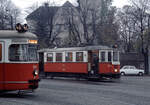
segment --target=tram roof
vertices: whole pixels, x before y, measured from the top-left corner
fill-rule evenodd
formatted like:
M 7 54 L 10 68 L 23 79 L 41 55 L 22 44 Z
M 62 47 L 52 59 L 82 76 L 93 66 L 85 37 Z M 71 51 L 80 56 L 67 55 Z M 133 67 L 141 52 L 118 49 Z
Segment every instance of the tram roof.
M 11 38 L 31 38 L 35 39 L 38 37 L 34 34 L 29 32 L 20 33 L 16 31 L 6 30 L 0 30 L 0 38 L 4 38 L 2 39 L 8 38 L 6 39 Z
M 114 49 L 107 46 L 104 46 L 100 45 L 98 46 L 90 46 L 80 47 L 76 47 L 62 48 L 55 48 L 49 49 L 51 48 L 43 49 L 42 49 L 37 52 L 55 52 L 59 51 L 57 52 L 62 51 L 81 51 L 94 50 L 112 50 Z

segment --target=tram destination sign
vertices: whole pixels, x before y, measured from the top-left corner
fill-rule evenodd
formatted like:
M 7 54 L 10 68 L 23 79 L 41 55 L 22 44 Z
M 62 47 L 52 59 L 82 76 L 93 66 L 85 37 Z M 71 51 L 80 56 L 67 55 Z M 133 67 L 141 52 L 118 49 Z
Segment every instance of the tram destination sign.
M 27 44 L 28 42 L 28 40 L 26 39 L 12 39 L 12 43 L 17 44 L 22 44 L 20 43 L 24 44 Z

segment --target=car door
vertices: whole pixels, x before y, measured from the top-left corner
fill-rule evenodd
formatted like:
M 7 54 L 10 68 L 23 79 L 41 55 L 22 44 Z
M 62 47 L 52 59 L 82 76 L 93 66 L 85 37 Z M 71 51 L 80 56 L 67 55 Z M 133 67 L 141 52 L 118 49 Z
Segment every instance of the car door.
M 130 74 L 136 74 L 136 68 L 134 66 L 130 66 Z
M 131 74 L 130 66 L 127 66 L 126 69 L 126 74 Z
M 125 72 L 123 73 L 128 74 L 129 70 L 129 66 L 124 66 L 122 70 L 122 72 Z

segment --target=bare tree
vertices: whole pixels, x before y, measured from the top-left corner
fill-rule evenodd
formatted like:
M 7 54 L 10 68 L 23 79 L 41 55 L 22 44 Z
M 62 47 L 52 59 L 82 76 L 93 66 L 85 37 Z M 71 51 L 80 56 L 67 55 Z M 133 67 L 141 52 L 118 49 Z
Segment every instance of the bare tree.
M 94 1 L 88 0 L 78 0 L 78 6 L 79 18 L 83 28 L 83 34 L 85 41 L 86 44 L 105 44 L 105 45 L 109 43 L 109 45 L 116 42 L 114 41 L 117 39 L 118 39 L 117 31 L 118 28 L 116 23 L 115 22 L 115 12 L 116 12 L 114 7 L 111 7 L 111 4 L 112 0 L 97 0 L 93 2 Z
M 50 47 L 57 46 L 54 44 L 58 43 L 58 41 L 59 37 L 58 39 L 57 37 L 61 31 L 61 26 L 56 24 L 55 21 L 58 17 L 56 15 L 58 8 L 58 7 L 53 4 L 53 5 L 48 3 L 50 2 L 45 2 L 44 5 L 43 5 L 38 8 L 33 12 L 29 15 L 28 15 L 26 19 L 27 19 L 27 21 L 33 29 L 31 31 L 35 33 L 39 36 L 40 42 L 45 47 Z M 57 42 L 55 42 L 56 40 L 54 39 L 57 39 Z
M 135 9 L 128 5 L 124 6 L 121 10 L 120 9 L 117 15 L 120 27 L 119 33 L 120 33 L 121 40 L 123 41 L 124 47 L 125 52 L 128 52 L 135 51 L 134 45 L 135 45 L 137 38 L 136 29 L 136 25 L 137 21 L 132 14 Z
M 64 20 L 64 24 L 63 22 L 65 29 L 67 29 L 68 33 L 68 37 L 66 39 L 65 37 L 64 46 L 80 46 L 82 42 L 81 36 L 82 38 L 80 31 L 81 33 L 80 27 L 79 29 L 80 25 L 80 22 L 78 16 L 78 11 L 77 11 L 75 6 L 73 6 L 70 2 L 66 2 L 66 4 L 62 6 L 62 12 L 63 10 L 62 15 Z
M 34 11 L 39 8 L 39 5 L 37 1 L 36 3 L 35 3 L 31 6 L 25 9 L 25 11 L 27 15 L 30 14 Z
M 1 0 L 0 3 L 0 29 L 4 29 L 2 30 L 6 29 L 10 29 L 13 30 L 14 28 L 15 23 L 16 25 L 17 18 L 18 18 L 20 14 L 20 10 L 10 1 L 12 0 Z
M 99 44 L 103 44 L 106 45 L 111 46 L 118 43 L 118 38 L 119 40 L 118 33 L 118 22 L 117 24 L 115 13 L 116 15 L 116 8 L 112 6 L 111 5 L 112 0 L 101 0 L 100 9 L 100 13 L 99 11 L 100 16 L 97 29 L 98 31 L 98 37 L 97 35 L 98 42 Z
M 90 13 L 89 15 L 90 11 L 89 11 L 91 6 L 90 5 L 90 1 L 88 0 L 79 0 L 77 1 L 78 3 L 78 9 L 80 22 L 82 23 L 83 31 L 83 35 L 85 40 L 85 44 L 86 42 L 88 45 L 90 37 L 89 34 L 89 30 L 88 32 L 89 27 L 88 27 L 90 23 L 90 18 L 89 20 L 90 17 Z
M 139 38 L 140 42 L 141 40 L 141 44 L 140 48 L 141 46 L 141 51 L 144 57 L 145 69 L 145 73 L 148 74 L 148 43 L 146 43 L 147 38 L 146 40 L 145 37 L 145 32 L 148 28 L 149 30 L 149 24 L 150 14 L 149 16 L 148 12 L 150 9 L 150 0 L 131 0 L 132 6 L 134 9 L 135 7 L 135 11 L 133 11 L 132 15 L 133 15 L 135 20 L 137 21 L 136 24 L 136 33 L 138 34 Z
M 35 29 L 31 31 L 35 33 L 39 36 L 40 40 L 46 43 L 45 46 L 49 46 L 51 47 L 59 44 L 60 47 L 69 45 L 70 46 L 79 46 L 85 44 L 83 45 L 101 44 L 101 41 L 109 43 L 109 42 L 114 43 L 114 39 L 115 41 L 117 37 L 116 33 L 117 31 L 116 22 L 115 24 L 114 19 L 115 9 L 111 7 L 111 0 L 97 0 L 94 2 L 90 0 L 78 0 L 78 7 L 66 5 L 69 7 L 64 7 L 65 3 L 63 6 L 59 7 L 46 3 L 45 5 L 40 7 L 33 12 L 27 17 L 27 21 L 30 23 L 34 23 L 34 25 L 30 25 Z M 63 41 L 64 37 L 68 37 L 65 40 L 67 41 Z M 66 3 L 69 4 L 69 3 L 70 2 Z M 106 4 L 105 5 L 105 6 L 102 5 Z M 106 27 L 110 26 L 109 27 L 109 28 Z
M 20 22 L 20 18 L 21 10 L 12 3 L 9 8 L 8 10 L 7 8 L 7 14 L 8 18 L 11 28 L 11 30 L 14 30 L 14 27 L 16 23 Z M 11 7 L 11 8 L 10 9 L 10 7 Z

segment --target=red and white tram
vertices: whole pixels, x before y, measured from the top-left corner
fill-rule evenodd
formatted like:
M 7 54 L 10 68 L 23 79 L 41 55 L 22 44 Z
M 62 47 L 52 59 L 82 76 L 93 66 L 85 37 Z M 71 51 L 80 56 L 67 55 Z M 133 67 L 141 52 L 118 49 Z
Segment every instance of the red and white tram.
M 39 52 L 41 71 L 44 70 L 46 76 L 57 77 L 55 76 L 67 77 L 86 78 L 99 78 L 97 79 L 106 78 L 120 78 L 120 70 L 119 53 L 116 49 L 110 48 L 106 46 L 89 46 L 85 47 L 81 47 L 63 48 L 45 49 L 39 50 Z
M 27 32 L 8 31 L 8 30 L 6 31 L 2 30 L 4 31 L 0 31 L 0 91 L 4 91 L 23 90 L 33 90 L 37 88 L 38 86 L 39 77 L 38 72 L 38 67 L 37 48 L 37 36 L 31 33 Z

